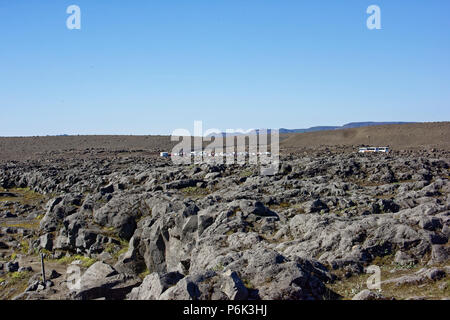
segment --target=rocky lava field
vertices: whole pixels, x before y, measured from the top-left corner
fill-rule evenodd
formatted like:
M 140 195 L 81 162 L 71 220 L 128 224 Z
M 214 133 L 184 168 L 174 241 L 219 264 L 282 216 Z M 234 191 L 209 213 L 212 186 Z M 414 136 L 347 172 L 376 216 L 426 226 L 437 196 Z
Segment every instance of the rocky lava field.
M 106 153 L 91 151 L 64 157 L 53 156 L 19 160 L 3 160 L 0 164 L 0 299 L 444 299 L 450 297 L 449 256 L 450 216 L 449 153 L 445 151 L 408 151 L 385 154 L 363 154 L 334 151 L 286 154 L 282 156 L 280 170 L 275 176 L 261 176 L 256 166 L 202 164 L 177 166 L 154 155 Z M 373 264 L 381 268 L 381 290 L 367 290 L 367 268 Z M 45 254 L 46 282 L 41 277 L 40 254 Z M 80 278 L 76 278 L 69 270 L 80 270 Z

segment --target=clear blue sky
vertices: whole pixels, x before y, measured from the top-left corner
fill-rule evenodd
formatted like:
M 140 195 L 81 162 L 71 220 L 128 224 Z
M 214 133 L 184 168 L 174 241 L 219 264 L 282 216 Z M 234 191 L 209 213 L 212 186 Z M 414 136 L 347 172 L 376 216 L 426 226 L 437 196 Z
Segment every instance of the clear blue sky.
M 178 127 L 193 130 L 193 120 L 203 120 L 205 128 L 300 128 L 318 125 L 338 125 L 355 121 L 450 121 L 450 1 L 350 0 L 311 1 L 291 0 L 160 0 L 156 1 L 76 0 L 0 0 L 0 136 L 75 134 L 169 134 Z M 367 30 L 366 25 L 366 8 L 372 4 L 380 5 L 382 30 Z M 81 30 L 67 30 L 66 25 L 66 8 L 73 3 L 81 7 Z

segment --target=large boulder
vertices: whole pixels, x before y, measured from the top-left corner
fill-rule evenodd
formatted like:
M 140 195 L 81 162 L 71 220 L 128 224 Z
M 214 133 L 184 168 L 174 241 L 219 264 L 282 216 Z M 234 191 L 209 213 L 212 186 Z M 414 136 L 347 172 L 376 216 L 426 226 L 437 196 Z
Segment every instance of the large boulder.
M 53 247 L 53 235 L 50 233 L 46 233 L 39 238 L 40 242 L 40 247 L 49 251 L 52 251 Z
M 110 300 L 124 299 L 126 296 L 133 288 L 137 286 L 142 282 L 137 278 L 118 273 L 114 268 L 109 265 L 99 261 L 90 266 L 81 277 L 80 282 L 80 286 L 71 293 L 71 298 L 78 300 L 86 300 L 102 298 Z
M 82 196 L 79 194 L 67 194 L 61 197 L 57 197 L 49 201 L 46 205 L 46 212 L 40 223 L 40 227 L 43 231 L 48 232 L 52 232 L 57 230 L 59 225 L 61 224 L 64 218 L 76 212 L 81 204 Z
M 223 278 L 224 278 L 222 287 L 221 288 L 222 290 L 230 300 L 246 300 L 249 294 L 248 290 L 245 285 L 236 272 L 228 270 L 224 273 Z
M 127 297 L 127 299 L 132 300 L 156 300 L 160 298 L 161 294 L 171 287 L 177 284 L 184 276 L 177 272 L 173 272 L 161 274 L 155 272 L 145 277 L 144 281 L 140 286 L 133 289 Z
M 386 299 L 382 294 L 366 289 L 364 290 L 363 290 L 353 297 L 352 300 L 386 300 Z
M 114 266 L 116 270 L 122 273 L 128 274 L 137 275 L 145 270 L 146 268 L 145 262 L 143 257 L 139 251 L 140 237 L 134 235 L 129 242 L 128 250 L 124 253 L 118 257 L 118 260 Z
M 140 195 L 124 193 L 120 193 L 115 195 L 107 204 L 100 208 L 95 210 L 93 214 L 95 222 L 102 226 L 115 228 L 117 230 L 119 237 L 128 240 L 131 238 L 136 228 L 136 217 L 142 214 L 147 209 L 143 206 Z

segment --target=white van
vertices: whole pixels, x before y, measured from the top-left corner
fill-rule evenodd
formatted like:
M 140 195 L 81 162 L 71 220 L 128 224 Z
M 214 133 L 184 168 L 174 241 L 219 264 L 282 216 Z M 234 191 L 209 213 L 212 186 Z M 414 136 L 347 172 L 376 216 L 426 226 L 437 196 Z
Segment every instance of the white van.
M 386 153 L 389 152 L 389 148 L 387 147 L 361 147 L 363 148 L 359 148 L 359 153 L 374 152 L 382 152 Z

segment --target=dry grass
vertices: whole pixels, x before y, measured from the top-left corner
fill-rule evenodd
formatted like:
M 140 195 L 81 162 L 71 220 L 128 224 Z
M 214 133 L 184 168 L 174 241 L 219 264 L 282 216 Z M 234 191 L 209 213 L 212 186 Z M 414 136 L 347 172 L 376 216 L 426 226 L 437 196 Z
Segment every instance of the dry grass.
M 32 220 L 19 222 L 6 222 L 0 223 L 0 226 L 3 227 L 24 228 L 22 229 L 38 230 L 40 225 L 40 220 L 36 219 Z
M 428 280 L 421 284 L 406 284 L 398 285 L 394 283 L 382 283 L 380 293 L 388 298 L 393 298 L 397 300 L 403 300 L 412 297 L 424 297 L 427 299 L 441 299 L 444 297 L 450 297 L 450 281 L 448 277 L 437 281 Z M 358 275 L 354 275 L 348 278 L 344 278 L 326 286 L 343 297 L 341 299 L 347 300 L 351 299 L 359 292 L 367 288 L 367 280 L 372 274 L 362 274 Z M 372 264 L 380 266 L 381 272 L 381 282 L 391 279 L 398 278 L 405 275 L 411 275 L 425 266 L 418 264 L 419 265 L 400 266 L 392 263 L 392 256 L 385 256 L 374 260 Z M 443 285 L 445 282 L 447 285 Z
M 270 205 L 268 207 L 271 211 L 275 211 L 276 212 L 280 210 L 293 209 L 294 209 L 296 215 L 297 214 L 304 214 L 305 212 L 305 211 L 301 204 L 293 204 L 286 202 L 281 202 L 283 203 Z
M 245 278 L 243 279 L 242 280 L 242 281 L 246 288 L 251 290 L 256 288 L 255 287 L 252 283 L 251 283 L 249 279 Z
M 147 269 L 138 275 L 141 280 L 145 280 L 143 279 L 150 274 L 150 271 Z
M 184 196 L 194 198 L 200 198 L 204 197 L 210 193 L 207 189 L 198 187 L 185 187 L 187 188 L 180 189 Z
M 123 239 L 120 239 L 120 245 L 110 244 L 107 245 L 105 249 L 105 252 L 107 252 L 111 255 L 115 262 L 116 261 L 117 261 L 120 255 L 121 255 L 127 252 L 129 247 L 129 242 Z
M 29 188 L 11 188 L 13 189 L 6 190 L 4 189 L 0 191 L 2 191 L 9 192 L 17 195 L 17 197 L 0 197 L 0 202 L 7 202 L 5 201 L 13 202 L 17 202 L 23 204 L 35 204 L 40 202 L 44 200 L 45 198 L 46 197 L 34 191 Z
M 55 261 L 62 264 L 69 264 L 77 260 L 79 260 L 83 263 L 81 265 L 86 268 L 87 268 L 94 264 L 97 260 L 96 260 L 92 258 L 79 255 L 73 255 L 71 256 L 66 256 L 56 260 Z
M 4 300 L 8 300 L 21 293 L 25 291 L 28 286 L 28 282 L 32 275 L 32 272 L 11 272 L 13 273 L 8 273 L 0 279 L 0 299 Z
M 239 176 L 243 178 L 245 177 L 246 178 L 252 176 L 254 174 L 253 170 L 246 169 L 248 170 L 244 170 L 239 173 Z

